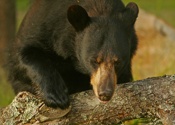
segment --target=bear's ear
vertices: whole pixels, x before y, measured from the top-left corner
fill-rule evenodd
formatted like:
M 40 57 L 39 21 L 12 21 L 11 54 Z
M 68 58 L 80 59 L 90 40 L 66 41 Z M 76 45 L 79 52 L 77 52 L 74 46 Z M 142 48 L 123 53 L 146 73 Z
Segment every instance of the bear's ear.
M 69 7 L 67 13 L 67 17 L 69 22 L 70 22 L 77 32 L 84 30 L 84 28 L 85 28 L 89 25 L 90 21 L 90 18 L 87 13 L 85 9 L 82 7 L 78 5 L 73 5 Z
M 137 17 L 138 17 L 139 9 L 136 3 L 132 2 L 128 3 L 124 11 L 124 12 L 121 13 L 120 18 L 121 20 L 122 18 L 122 20 L 127 26 L 131 26 L 134 25 L 135 22 Z

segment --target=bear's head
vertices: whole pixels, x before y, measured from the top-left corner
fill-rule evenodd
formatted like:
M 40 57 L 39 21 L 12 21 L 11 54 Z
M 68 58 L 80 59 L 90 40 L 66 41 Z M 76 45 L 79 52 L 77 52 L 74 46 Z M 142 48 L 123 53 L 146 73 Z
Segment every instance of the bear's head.
M 101 101 L 105 102 L 110 100 L 113 95 L 117 81 L 117 78 L 125 67 L 130 61 L 131 55 L 130 51 L 132 42 L 130 43 L 132 35 L 134 31 L 133 29 L 135 21 L 138 15 L 138 6 L 134 3 L 129 3 L 122 12 L 117 12 L 111 15 L 106 16 L 94 17 L 89 16 L 87 11 L 82 7 L 78 5 L 73 5 L 69 7 L 67 14 L 68 20 L 73 27 L 76 31 L 75 45 L 76 55 L 78 60 L 79 66 L 82 72 L 87 73 L 91 76 L 91 82 L 94 91 L 96 95 Z

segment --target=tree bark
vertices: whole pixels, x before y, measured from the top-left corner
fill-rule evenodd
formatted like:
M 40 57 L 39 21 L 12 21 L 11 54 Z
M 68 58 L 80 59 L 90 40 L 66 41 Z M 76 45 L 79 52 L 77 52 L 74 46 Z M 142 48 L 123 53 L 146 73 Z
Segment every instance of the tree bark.
M 132 83 L 128 83 L 122 84 L 117 86 L 116 91 L 111 101 L 105 104 L 100 103 L 98 99 L 95 96 L 92 90 L 87 91 L 71 95 L 71 106 L 68 110 L 53 109 L 46 107 L 41 100 L 27 92 L 23 92 L 17 95 L 16 97 L 10 105 L 0 111 L 1 115 L 0 116 L 0 124 L 32 124 L 55 125 L 80 124 L 82 125 L 85 124 L 99 125 L 114 124 L 119 123 L 125 120 L 139 118 L 156 118 L 161 120 L 164 125 L 175 125 L 175 75 L 171 76 L 165 76 L 161 77 L 149 78 L 144 80 L 136 81 Z
M 11 46 L 13 42 L 15 37 L 16 23 L 16 13 L 15 9 L 16 9 L 15 5 L 16 1 L 14 0 L 0 0 L 0 9 L 1 7 L 0 14 L 0 55 L 1 59 L 0 60 L 0 64 L 3 64 L 4 62 L 4 57 L 5 59 L 4 55 L 6 48 L 6 47 L 10 47 Z

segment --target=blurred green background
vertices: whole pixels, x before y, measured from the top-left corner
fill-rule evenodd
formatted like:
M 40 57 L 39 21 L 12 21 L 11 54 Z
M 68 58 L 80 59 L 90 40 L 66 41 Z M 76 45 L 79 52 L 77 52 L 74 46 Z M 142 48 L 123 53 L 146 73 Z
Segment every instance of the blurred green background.
M 169 24 L 173 26 L 174 28 L 175 26 L 175 0 L 151 0 L 153 1 L 147 0 L 124 0 L 122 1 L 126 4 L 130 2 L 134 2 L 138 4 L 139 7 L 147 11 L 148 12 L 152 13 L 161 18 Z M 31 1 L 32 0 L 16 0 L 17 2 L 18 19 L 18 25 L 20 24 L 21 20 L 23 17 L 28 8 Z
M 154 14 L 160 18 L 161 18 L 170 25 L 174 27 L 175 27 L 175 0 L 152 0 L 154 1 L 148 0 L 132 0 L 132 1 L 137 3 L 139 7 L 149 12 Z M 8 105 L 12 100 L 14 96 L 13 92 L 9 84 L 7 84 L 6 75 L 5 71 L 1 69 L 3 68 L 1 66 L 0 68 L 0 107 L 2 107 Z M 16 0 L 17 18 L 17 26 L 18 28 L 31 2 L 31 0 Z M 135 80 L 144 78 L 138 75 L 138 76 L 135 76 Z M 170 73 L 172 73 L 175 67 L 171 67 L 167 70 L 171 70 Z M 131 0 L 122 0 L 126 3 L 131 2 Z M 165 72 L 161 74 L 167 74 L 166 70 Z M 173 64 L 174 64 L 175 61 L 173 59 Z M 139 65 L 141 65 L 140 67 L 143 65 L 141 64 Z M 173 55 L 172 58 L 174 58 Z M 175 66 L 174 65 L 170 65 L 173 66 Z M 143 61 L 142 63 L 144 63 Z M 146 75 L 145 76 L 146 78 Z
M 126 3 L 131 2 L 131 1 L 137 3 L 139 7 L 147 11 L 148 12 L 152 13 L 161 18 L 166 22 L 173 26 L 174 28 L 175 26 L 175 0 L 122 0 Z

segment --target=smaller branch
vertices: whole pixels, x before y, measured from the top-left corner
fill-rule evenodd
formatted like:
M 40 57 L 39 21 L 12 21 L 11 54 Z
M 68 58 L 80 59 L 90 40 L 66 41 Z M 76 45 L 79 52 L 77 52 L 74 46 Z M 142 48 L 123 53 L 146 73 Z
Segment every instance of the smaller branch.
M 175 125 L 175 75 L 173 76 L 166 76 L 154 78 L 149 78 L 144 80 L 118 85 L 115 93 L 113 99 L 109 103 L 105 104 L 100 103 L 91 90 L 71 95 L 71 101 L 72 103 L 70 108 L 66 110 L 54 109 L 49 108 L 45 106 L 43 102 L 33 95 L 29 93 L 25 92 L 18 94 L 11 104 L 5 108 L 0 110 L 1 115 L 0 116 L 0 124 L 18 124 L 22 123 L 23 124 L 27 123 L 36 124 L 41 124 L 41 123 L 45 125 L 50 124 L 83 124 L 112 124 L 121 122 L 127 119 L 142 118 L 144 117 L 149 118 L 157 118 L 161 119 L 162 123 L 165 125 Z

